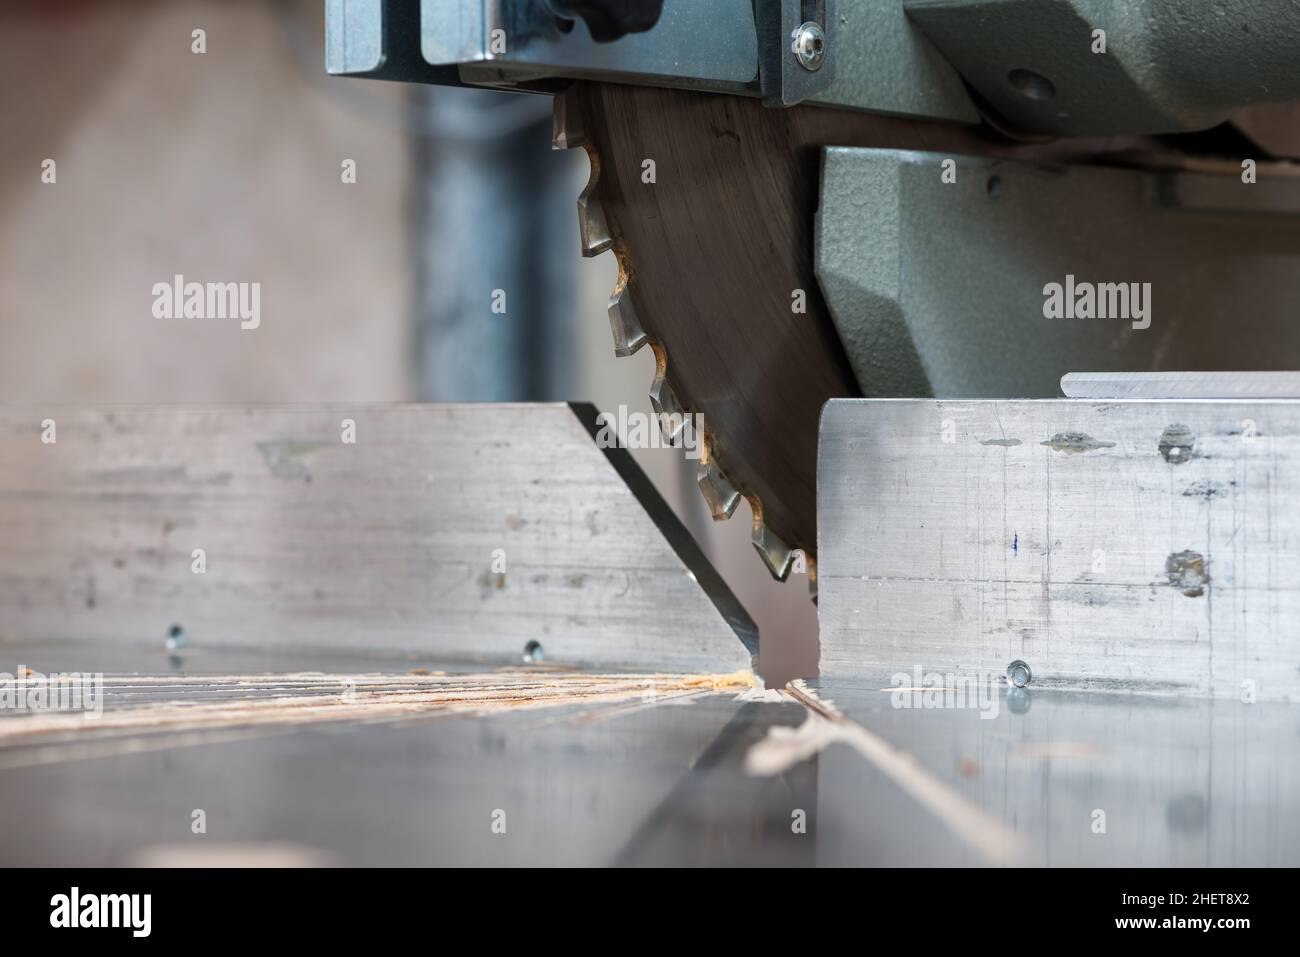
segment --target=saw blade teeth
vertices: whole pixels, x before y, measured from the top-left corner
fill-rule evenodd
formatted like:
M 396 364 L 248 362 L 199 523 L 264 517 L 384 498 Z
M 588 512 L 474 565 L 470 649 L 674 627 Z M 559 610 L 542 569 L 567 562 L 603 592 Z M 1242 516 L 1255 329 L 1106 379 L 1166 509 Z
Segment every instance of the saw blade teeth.
M 628 273 L 623 257 L 619 256 L 619 279 L 611 295 L 608 308 L 608 315 L 614 342 L 614 349 L 616 356 L 623 357 L 633 355 L 647 343 L 648 337 L 642 328 L 634 307 L 629 282 Z
M 668 370 L 666 354 L 657 344 L 652 344 L 656 358 L 656 373 L 649 392 L 649 398 L 659 420 L 661 431 L 666 441 L 671 445 L 676 445 L 685 425 L 685 414 L 668 379 Z
M 576 91 L 571 88 L 553 97 L 553 126 L 552 149 L 563 150 L 587 146 L 587 140 L 581 124 L 581 117 L 576 98 Z
M 556 150 L 583 148 L 589 160 L 590 170 L 588 180 L 577 201 L 582 256 L 590 258 L 600 254 L 613 246 L 608 232 L 604 211 L 594 194 L 600 178 L 600 160 L 584 132 L 575 92 L 571 89 L 553 97 L 553 127 L 552 148 Z
M 590 168 L 588 180 L 578 199 L 577 204 L 582 255 L 589 258 L 612 250 L 617 258 L 619 274 L 607 308 L 616 357 L 631 356 L 649 343 L 656 357 L 656 372 L 648 394 L 667 444 L 678 446 L 689 418 L 669 380 L 667 353 L 660 343 L 649 338 L 640 321 L 634 303 L 633 272 L 625 249 L 613 240 L 598 192 L 602 169 L 601 158 L 585 132 L 576 87 L 553 97 L 553 149 L 581 148 L 586 152 Z M 741 492 L 719 467 L 704 441 L 703 455 L 697 470 L 697 481 L 715 522 L 731 518 L 745 494 Z M 795 552 L 763 522 L 761 502 L 755 497 L 749 497 L 754 517 L 752 544 L 775 579 L 785 582 L 794 564 Z M 810 588 L 815 596 L 815 579 L 810 575 Z
M 553 149 L 583 149 L 589 161 L 589 176 L 577 202 L 582 254 L 589 258 L 612 250 L 618 265 L 618 277 L 608 302 L 608 316 L 616 356 L 626 358 L 650 344 L 657 363 L 649 397 L 666 444 L 676 447 L 688 446 L 688 456 L 696 453 L 688 439 L 693 437 L 701 443 L 696 479 L 715 522 L 731 518 L 743 497 L 750 502 L 754 518 L 751 543 L 774 578 L 784 582 L 793 571 L 804 571 L 803 558 L 808 558 L 810 570 L 812 557 L 802 550 L 795 550 L 767 526 L 763 518 L 762 503 L 747 481 L 733 482 L 712 453 L 702 414 L 688 414 L 670 377 L 666 347 L 657 335 L 652 339 L 641 322 L 636 303 L 646 304 L 625 234 L 626 199 L 619 197 L 619 177 L 602 182 L 604 165 L 596 142 L 588 135 L 582 112 L 588 93 L 576 84 L 553 97 Z M 809 574 L 809 588 L 816 601 L 815 575 Z M 607 128 L 597 125 L 601 145 L 605 144 Z M 611 235 L 610 222 L 620 227 L 618 239 Z M 737 465 L 736 478 L 745 479 L 744 469 Z M 606 202 L 613 217 L 606 214 Z
M 794 552 L 785 542 L 768 528 L 762 518 L 761 505 L 751 501 L 754 517 L 752 543 L 772 575 L 776 580 L 784 582 L 790 573 L 794 560 Z
M 623 252 L 614 248 L 603 207 L 596 194 L 601 174 L 600 157 L 583 132 L 575 91 L 571 89 L 553 98 L 553 149 L 583 148 L 589 160 L 589 178 L 577 201 L 581 252 L 584 257 L 591 258 L 613 249 L 618 259 L 619 277 L 609 302 L 608 313 L 616 356 L 623 357 L 632 355 L 645 345 L 647 338 L 636 315 L 629 288 L 630 273 Z
M 578 213 L 582 256 L 591 258 L 604 252 L 612 247 L 612 240 L 607 229 L 604 211 L 599 202 L 592 194 L 596 183 L 595 172 L 596 160 L 593 156 L 591 160 L 593 167 L 593 177 L 578 199 Z
M 697 482 L 709 507 L 714 521 L 723 521 L 731 518 L 739 504 L 741 497 L 739 493 L 714 462 L 700 461 L 697 472 Z

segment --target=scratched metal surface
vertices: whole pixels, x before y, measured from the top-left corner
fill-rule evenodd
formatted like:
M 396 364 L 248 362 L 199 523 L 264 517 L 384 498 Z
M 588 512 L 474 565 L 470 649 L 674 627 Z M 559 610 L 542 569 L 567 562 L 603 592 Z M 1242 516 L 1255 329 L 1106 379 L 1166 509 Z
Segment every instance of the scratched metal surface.
M 158 648 L 172 626 L 181 626 L 200 648 L 218 645 L 295 653 L 361 651 L 374 656 L 420 656 L 490 665 L 518 662 L 528 642 L 540 642 L 547 660 L 580 666 L 726 671 L 750 666 L 758 641 L 753 622 L 625 449 L 600 449 L 593 438 L 594 408 L 580 405 L 369 405 L 335 406 L 5 410 L 0 416 L 0 644 L 22 640 L 42 646 L 90 638 L 113 656 Z M 206 571 L 194 574 L 193 549 L 206 552 Z M 45 419 L 54 419 L 56 442 L 42 442 Z M 344 420 L 354 423 L 354 442 L 344 441 Z
M 1300 854 L 1300 707 L 1289 704 L 1138 694 L 999 688 L 995 708 L 955 708 L 956 695 L 937 697 L 946 707 L 924 707 L 921 696 L 896 696 L 891 673 L 874 677 L 821 679 L 817 693 L 891 745 L 911 755 L 917 766 L 991 821 L 1000 863 L 1034 866 L 1298 866 Z M 984 865 L 990 858 L 952 828 L 945 817 L 928 813 L 862 756 L 838 745 L 818 757 L 818 864 L 828 866 L 878 862 L 935 866 Z
M 1300 399 L 1300 373 L 1292 371 L 1235 371 L 1231 372 L 1129 372 L 1067 373 L 1061 378 L 1061 391 L 1067 398 L 1096 399 L 1223 399 L 1248 400 L 1273 399 Z
M 822 677 L 926 671 L 1001 675 L 1016 658 L 1030 663 L 1035 687 L 1084 688 L 1270 701 L 1300 701 L 1300 403 L 1287 401 L 1048 401 L 844 400 L 829 404 L 822 419 L 819 471 L 819 604 Z

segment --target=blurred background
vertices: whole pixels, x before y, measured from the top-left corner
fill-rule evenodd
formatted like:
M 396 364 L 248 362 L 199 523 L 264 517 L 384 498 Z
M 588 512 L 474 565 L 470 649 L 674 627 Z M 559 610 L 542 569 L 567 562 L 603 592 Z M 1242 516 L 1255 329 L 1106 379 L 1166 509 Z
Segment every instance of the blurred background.
M 605 309 L 617 272 L 613 256 L 580 257 L 575 202 L 589 171 L 582 150 L 552 152 L 550 98 L 328 77 L 324 70 L 322 0 L 6 0 L 0 11 L 0 402 L 14 404 L 437 402 L 587 400 L 602 410 L 648 411 L 653 355 L 615 359 Z M 744 502 L 730 522 L 712 523 L 695 483 L 695 466 L 677 450 L 632 451 L 761 627 L 761 670 L 770 685 L 817 673 L 816 616 L 802 574 L 774 583 L 749 544 L 751 516 Z M 228 323 L 161 323 L 152 315 L 153 285 L 178 273 L 199 281 L 260 282 L 262 325 L 246 332 Z M 491 310 L 495 289 L 507 292 L 505 315 Z M 42 183 L 43 162 L 54 159 L 55 184 Z M 194 30 L 203 30 L 206 53 L 192 53 Z M 346 160 L 355 161 L 355 184 L 342 181 Z

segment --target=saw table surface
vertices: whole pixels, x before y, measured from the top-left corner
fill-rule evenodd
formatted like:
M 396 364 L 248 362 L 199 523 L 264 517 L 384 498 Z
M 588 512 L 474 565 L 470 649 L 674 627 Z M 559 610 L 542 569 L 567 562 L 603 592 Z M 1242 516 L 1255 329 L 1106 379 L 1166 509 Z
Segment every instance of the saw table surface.
M 798 684 L 787 691 L 746 689 L 743 676 L 583 674 L 539 666 L 476 672 L 419 661 L 248 652 L 112 650 L 113 662 L 96 662 L 91 651 L 5 644 L 5 656 L 47 674 L 69 659 L 89 668 L 108 663 L 102 717 L 6 711 L 0 721 L 0 798 L 8 827 L 0 864 L 93 866 L 142 864 L 553 865 L 1294 864 L 1300 861 L 1300 823 L 1292 812 L 1300 798 L 1300 711 L 1287 704 L 1190 701 L 1161 696 L 998 688 L 994 709 L 896 708 L 889 680 Z M 818 716 L 833 708 L 838 724 Z

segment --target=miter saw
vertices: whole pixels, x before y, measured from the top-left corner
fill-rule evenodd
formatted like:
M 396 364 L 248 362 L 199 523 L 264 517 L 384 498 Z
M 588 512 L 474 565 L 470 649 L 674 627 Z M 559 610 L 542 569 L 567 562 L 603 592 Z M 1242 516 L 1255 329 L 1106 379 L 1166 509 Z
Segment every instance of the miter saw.
M 1286 102 L 1300 97 L 1300 3 L 1256 0 L 1225 6 L 1204 0 L 327 0 L 327 62 L 331 73 L 410 82 L 480 86 L 554 95 L 556 148 L 584 148 L 590 157 L 591 179 L 578 201 L 581 248 L 586 257 L 612 250 L 620 271 L 608 308 L 617 356 L 652 348 L 657 364 L 649 400 L 659 413 L 701 413 L 707 434 L 698 480 L 715 519 L 730 517 L 743 496 L 753 508 L 753 543 L 774 576 L 783 580 L 800 550 L 815 581 L 818 421 L 825 402 L 836 397 L 1055 397 L 1060 376 L 1075 371 L 1280 369 L 1295 365 L 1294 304 L 1300 294 L 1299 124 Z M 1149 282 L 1155 323 L 1147 327 L 1097 310 L 1069 320 L 1044 313 L 1045 289 L 1091 282 L 1118 308 L 1119 287 Z
M 14 666 L 0 666 L 0 800 L 9 826 L 0 864 L 501 864 L 1294 865 L 1300 861 L 1300 632 L 1300 373 L 1295 372 L 1300 291 L 1300 122 L 1300 0 L 538 0 L 327 0 L 326 62 L 335 74 L 553 96 L 555 146 L 586 150 L 591 178 L 578 199 L 580 250 L 619 263 L 608 315 L 618 356 L 649 348 L 658 362 L 649 397 L 669 437 L 679 436 L 717 519 L 750 501 L 754 544 L 777 579 L 804 558 L 817 587 L 818 660 L 761 679 L 760 626 L 594 405 L 560 402 L 0 408 L 0 644 Z M 441 237 L 489 246 L 502 232 L 461 195 Z M 1070 927 L 1117 916 L 1102 897 L 1052 892 L 1077 906 Z M 1046 912 L 1020 900 L 1006 923 L 1022 933 Z M 488 353 L 444 334 L 441 349 L 461 363 Z M 435 128 L 445 150 L 474 139 L 449 124 Z M 554 302 L 557 285 L 538 282 L 525 292 Z M 1143 906 L 1151 889 L 1118 877 Z

